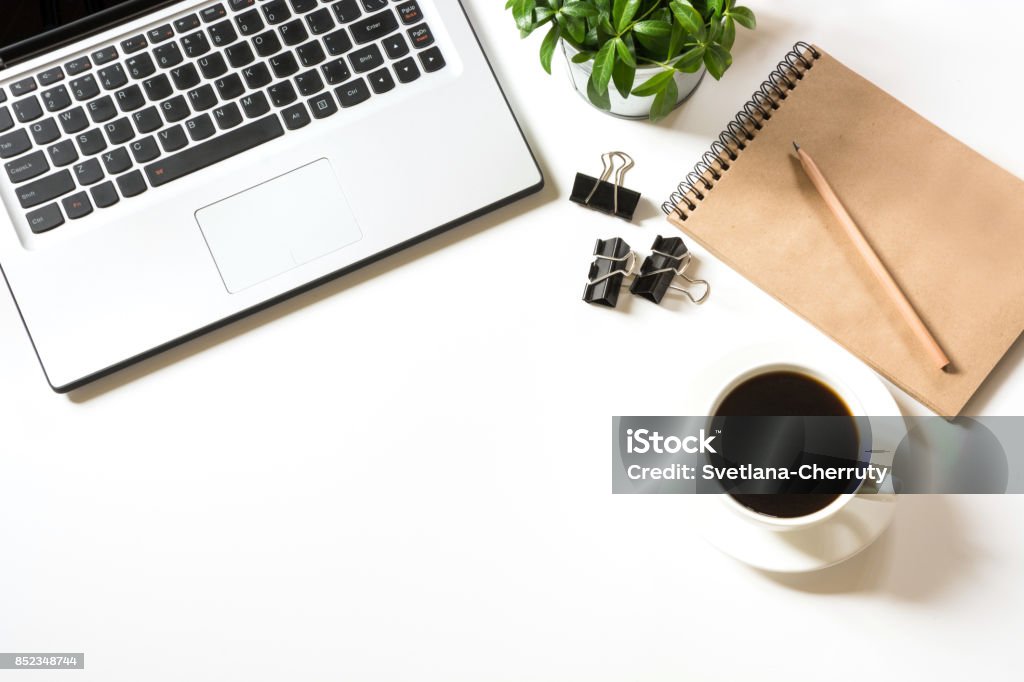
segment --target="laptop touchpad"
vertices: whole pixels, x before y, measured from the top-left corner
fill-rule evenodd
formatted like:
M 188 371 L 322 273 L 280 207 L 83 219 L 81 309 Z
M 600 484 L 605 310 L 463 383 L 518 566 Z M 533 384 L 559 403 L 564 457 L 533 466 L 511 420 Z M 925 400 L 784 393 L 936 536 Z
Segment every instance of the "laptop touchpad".
M 198 210 L 196 217 L 228 292 L 235 293 L 360 240 L 362 234 L 328 160 L 322 159 Z

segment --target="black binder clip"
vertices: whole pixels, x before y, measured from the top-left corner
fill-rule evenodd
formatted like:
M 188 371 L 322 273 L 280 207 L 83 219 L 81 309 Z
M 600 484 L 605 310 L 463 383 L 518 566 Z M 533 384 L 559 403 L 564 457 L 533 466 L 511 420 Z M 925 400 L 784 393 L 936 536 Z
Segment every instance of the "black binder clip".
M 691 255 L 682 239 L 678 237 L 665 238 L 657 236 L 652 246 L 652 254 L 644 260 L 630 286 L 630 292 L 660 305 L 669 288 L 683 292 L 693 303 L 700 304 L 706 301 L 710 293 L 710 284 L 704 280 L 695 280 L 688 277 L 685 272 L 691 261 Z M 699 298 L 695 298 L 688 289 L 674 284 L 673 279 L 678 276 L 692 284 L 704 285 L 704 293 Z
M 623 186 L 625 175 L 635 164 L 632 158 L 623 152 L 615 151 L 602 154 L 603 169 L 601 177 L 596 179 L 583 173 L 577 173 L 570 200 L 584 206 L 631 221 L 641 197 L 640 193 Z M 615 159 L 621 160 L 622 164 L 616 172 Z M 608 182 L 614 173 L 614 184 Z
M 595 259 L 589 269 L 589 280 L 585 288 L 583 298 L 585 302 L 614 308 L 617 304 L 618 297 L 626 277 L 633 275 L 638 258 L 627 243 L 619 237 L 607 240 L 598 240 L 594 250 Z

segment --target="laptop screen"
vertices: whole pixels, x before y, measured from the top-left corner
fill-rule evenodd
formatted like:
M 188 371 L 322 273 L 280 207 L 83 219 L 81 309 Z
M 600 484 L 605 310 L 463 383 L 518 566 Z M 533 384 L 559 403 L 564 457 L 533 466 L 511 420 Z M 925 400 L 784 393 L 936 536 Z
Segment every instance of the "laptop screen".
M 71 41 L 102 29 L 126 18 L 161 6 L 170 4 L 177 0 L 1 0 L 3 18 L 0 22 L 0 58 L 5 63 L 10 63 Z

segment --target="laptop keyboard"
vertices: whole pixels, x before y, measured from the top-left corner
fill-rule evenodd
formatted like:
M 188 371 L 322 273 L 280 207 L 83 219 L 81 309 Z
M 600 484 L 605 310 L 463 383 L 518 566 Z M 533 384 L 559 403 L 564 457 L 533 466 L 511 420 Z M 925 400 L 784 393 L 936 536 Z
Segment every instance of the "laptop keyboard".
M 228 0 L 212 4 L 174 21 L 9 84 L 7 93 L 0 87 L 0 158 L 31 230 L 38 235 L 144 193 L 366 101 L 446 67 L 446 63 L 416 0 Z

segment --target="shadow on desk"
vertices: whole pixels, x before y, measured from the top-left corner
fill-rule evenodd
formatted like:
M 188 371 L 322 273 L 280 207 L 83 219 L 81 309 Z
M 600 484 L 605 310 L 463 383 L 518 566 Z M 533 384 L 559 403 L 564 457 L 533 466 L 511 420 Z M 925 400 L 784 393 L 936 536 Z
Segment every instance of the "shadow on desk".
M 957 519 L 950 499 L 943 495 L 908 495 L 900 498 L 894 523 L 873 545 L 844 563 L 818 572 L 806 574 L 781 574 L 758 571 L 765 578 L 794 590 L 815 594 L 872 593 L 910 602 L 924 602 L 934 599 L 960 582 L 977 579 L 973 574 L 976 554 L 969 545 L 964 529 Z
M 535 149 L 535 155 L 547 182 L 541 191 L 377 261 L 235 321 L 134 364 L 67 394 L 72 402 L 81 403 L 120 387 L 185 359 L 223 342 L 231 340 L 258 327 L 275 321 L 305 307 L 360 285 L 370 279 L 436 252 L 441 249 L 489 229 L 552 200 L 557 196 L 558 190 L 545 163 Z

